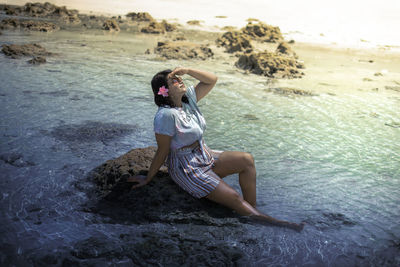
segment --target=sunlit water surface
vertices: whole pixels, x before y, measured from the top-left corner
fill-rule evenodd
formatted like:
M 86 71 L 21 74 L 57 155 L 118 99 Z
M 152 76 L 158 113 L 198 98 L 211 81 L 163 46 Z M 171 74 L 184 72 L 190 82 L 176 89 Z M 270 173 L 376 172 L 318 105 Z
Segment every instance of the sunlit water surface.
M 400 120 L 399 93 L 386 91 L 364 91 L 352 90 L 335 94 L 321 94 L 309 97 L 289 97 L 265 91 L 268 86 L 267 79 L 235 72 L 233 67 L 212 60 L 207 62 L 155 61 L 143 55 L 144 49 L 156 45 L 154 38 L 140 35 L 134 38 L 126 34 L 115 36 L 92 33 L 85 34 L 60 32 L 48 35 L 7 32 L 1 38 L 1 43 L 23 43 L 35 40 L 57 55 L 50 57 L 45 65 L 31 66 L 24 59 L 15 60 L 0 56 L 1 153 L 22 153 L 24 161 L 33 163 L 19 168 L 5 163 L 0 165 L 1 184 L 2 242 L 10 245 L 17 255 L 36 248 L 66 246 L 100 232 L 111 236 L 122 228 L 129 232 L 129 226 L 102 224 L 85 224 L 91 215 L 79 211 L 78 207 L 87 200 L 85 195 L 73 188 L 72 184 L 80 179 L 90 170 L 107 160 L 123 154 L 133 148 L 155 145 L 152 129 L 153 117 L 156 110 L 149 83 L 153 74 L 160 70 L 181 65 L 196 67 L 212 71 L 219 76 L 219 81 L 212 93 L 198 103 L 209 125 L 204 138 L 212 149 L 250 151 L 256 160 L 257 176 L 258 209 L 270 215 L 292 221 L 306 221 L 308 225 L 301 234 L 276 228 L 250 225 L 244 226 L 255 235 L 265 237 L 264 251 L 257 253 L 255 264 L 280 265 L 337 265 L 344 264 L 388 262 L 385 257 L 393 258 L 390 262 L 398 264 L 400 237 L 400 130 L 396 125 Z M 57 139 L 49 133 L 59 126 L 82 124 L 89 122 L 128 124 L 135 129 L 132 133 L 116 140 L 99 142 L 69 143 Z M 237 176 L 230 176 L 225 180 L 239 191 Z M 41 218 L 31 215 L 35 209 L 41 209 Z

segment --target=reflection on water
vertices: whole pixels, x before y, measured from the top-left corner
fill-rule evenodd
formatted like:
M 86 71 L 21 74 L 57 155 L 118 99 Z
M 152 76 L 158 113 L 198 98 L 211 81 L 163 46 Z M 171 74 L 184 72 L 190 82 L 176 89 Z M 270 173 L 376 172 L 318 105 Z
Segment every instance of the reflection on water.
M 6 33 L 0 40 L 2 44 L 12 41 L 17 43 L 35 40 L 43 44 L 49 51 L 59 53 L 44 65 L 30 66 L 22 59 L 17 61 L 0 56 L 1 93 L 1 162 L 1 206 L 4 217 L 3 241 L 13 244 L 19 254 L 44 244 L 55 247 L 95 235 L 98 231 L 112 234 L 116 227 L 105 224 L 85 226 L 91 215 L 78 211 L 79 204 L 86 201 L 86 197 L 72 188 L 72 184 L 94 167 L 133 148 L 155 145 L 152 129 L 152 121 L 156 108 L 152 101 L 149 82 L 154 72 L 179 65 L 195 66 L 215 72 L 219 77 L 219 83 L 209 96 L 199 103 L 208 123 L 205 139 L 211 148 L 226 150 L 239 150 L 251 152 L 256 160 L 259 209 L 273 216 L 294 221 L 306 221 L 308 225 L 302 234 L 279 234 L 275 228 L 248 225 L 246 229 L 254 236 L 265 236 L 258 252 L 246 251 L 257 255 L 257 264 L 326 264 L 330 262 L 349 264 L 357 263 L 355 259 L 371 261 L 388 256 L 382 251 L 398 252 L 400 239 L 400 171 L 400 129 L 396 126 L 400 121 L 399 105 L 400 95 L 393 91 L 338 90 L 337 94 L 320 92 L 315 96 L 287 96 L 264 90 L 268 87 L 266 79 L 231 71 L 231 67 L 215 61 L 203 62 L 161 62 L 148 59 L 142 55 L 146 48 L 155 44 L 155 40 L 142 35 L 134 37 L 123 34 L 115 36 L 58 32 L 50 35 Z M 109 135 L 110 123 L 125 133 L 106 140 L 98 140 L 91 126 L 96 125 Z M 60 137 L 70 136 L 62 129 L 85 134 L 85 140 L 74 140 L 74 145 Z M 310 80 L 290 81 L 298 88 L 309 87 Z M 239 190 L 235 176 L 226 178 L 227 182 Z

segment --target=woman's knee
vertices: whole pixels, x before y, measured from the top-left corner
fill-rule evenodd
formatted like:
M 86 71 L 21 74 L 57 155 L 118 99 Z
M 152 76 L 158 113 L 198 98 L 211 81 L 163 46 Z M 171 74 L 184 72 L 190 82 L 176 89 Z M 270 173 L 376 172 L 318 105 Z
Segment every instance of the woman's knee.
M 243 155 L 243 161 L 245 165 L 246 170 L 247 169 L 256 167 L 255 166 L 255 163 L 254 158 L 251 153 L 244 152 Z

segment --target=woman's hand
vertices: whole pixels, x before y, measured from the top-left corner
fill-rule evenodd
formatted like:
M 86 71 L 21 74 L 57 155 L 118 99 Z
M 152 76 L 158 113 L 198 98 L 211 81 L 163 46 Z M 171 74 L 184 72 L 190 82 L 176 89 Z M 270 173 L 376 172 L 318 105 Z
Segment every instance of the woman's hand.
M 132 186 L 131 190 L 145 185 L 150 181 L 148 179 L 147 181 L 147 176 L 141 175 L 135 175 L 135 176 L 127 178 L 127 182 L 137 182 L 137 184 Z
M 183 75 L 188 74 L 189 70 L 188 68 L 176 67 L 169 75 L 171 76 L 169 77 L 174 77 L 176 75 L 182 76 Z

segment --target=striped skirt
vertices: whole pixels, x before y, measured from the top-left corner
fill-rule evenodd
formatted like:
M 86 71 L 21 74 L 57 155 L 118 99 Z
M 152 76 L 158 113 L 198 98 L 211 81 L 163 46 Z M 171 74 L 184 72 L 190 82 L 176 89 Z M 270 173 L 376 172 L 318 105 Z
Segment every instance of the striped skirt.
M 200 145 L 194 148 L 184 148 L 171 151 L 169 154 L 167 162 L 169 174 L 172 178 L 180 187 L 193 196 L 197 198 L 201 198 L 206 196 L 214 190 L 218 185 L 221 179 L 213 172 L 212 167 L 214 166 L 215 158 L 223 151 L 214 151 L 208 148 L 204 142 L 205 141 L 200 141 Z

